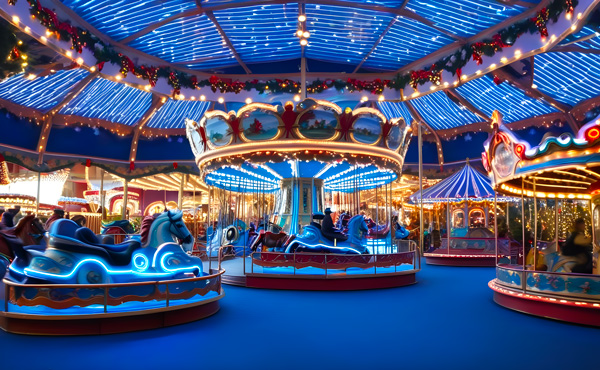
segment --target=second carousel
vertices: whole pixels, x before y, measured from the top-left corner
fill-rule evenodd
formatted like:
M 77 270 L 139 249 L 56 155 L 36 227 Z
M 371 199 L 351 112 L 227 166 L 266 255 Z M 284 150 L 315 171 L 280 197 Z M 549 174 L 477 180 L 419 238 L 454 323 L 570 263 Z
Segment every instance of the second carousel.
M 320 290 L 346 290 L 380 288 L 407 285 L 416 282 L 415 274 L 420 268 L 418 252 L 414 242 L 397 240 L 395 212 L 392 208 L 392 183 L 399 178 L 412 131 L 403 120 L 390 122 L 378 110 L 370 108 L 344 109 L 330 102 L 307 99 L 295 105 L 289 101 L 283 107 L 252 102 L 236 112 L 211 111 L 198 122 L 187 121 L 187 134 L 203 179 L 209 187 L 209 205 L 207 215 L 206 251 L 209 264 L 221 264 L 226 270 L 223 282 L 256 288 Z

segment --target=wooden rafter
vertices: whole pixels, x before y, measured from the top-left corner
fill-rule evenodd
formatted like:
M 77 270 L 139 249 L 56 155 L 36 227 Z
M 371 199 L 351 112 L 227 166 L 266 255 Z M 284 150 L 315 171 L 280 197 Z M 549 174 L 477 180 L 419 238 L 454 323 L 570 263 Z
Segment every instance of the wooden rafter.
M 134 134 L 130 150 L 130 161 L 135 161 L 137 155 L 137 151 L 141 130 L 161 106 L 165 104 L 167 98 L 157 96 L 153 94 L 151 104 L 149 108 L 135 124 Z
M 436 143 L 436 147 L 438 152 L 439 165 L 443 165 L 444 162 L 443 157 L 443 152 L 442 147 L 441 140 L 439 136 L 436 131 L 432 129 L 432 128 L 408 100 L 405 103 L 412 117 L 416 120 L 418 124 L 423 124 L 434 137 Z
M 92 72 L 80 81 L 76 83 L 59 103 L 46 111 L 37 147 L 39 153 L 38 164 L 43 163 L 43 158 L 50 133 L 52 127 L 53 117 L 58 112 L 71 101 L 90 83 L 98 76 L 98 72 Z
M 219 33 L 237 61 L 247 74 L 251 74 L 251 71 L 243 61 L 233 45 L 227 35 L 223 30 L 214 15 L 212 11 L 208 11 L 205 13 L 210 20 L 211 20 L 217 29 Z
M 453 88 L 444 91 L 449 95 L 450 95 L 459 101 L 459 102 L 473 113 L 481 118 L 485 121 L 487 122 L 491 122 L 491 118 L 489 117 L 483 112 L 477 108 L 469 101 L 465 98 Z
M 371 49 L 356 67 L 352 73 L 356 73 L 370 56 L 380 43 L 391 28 L 395 23 L 397 18 L 393 18 L 389 23 L 388 25 L 382 32 L 378 38 L 373 45 Z

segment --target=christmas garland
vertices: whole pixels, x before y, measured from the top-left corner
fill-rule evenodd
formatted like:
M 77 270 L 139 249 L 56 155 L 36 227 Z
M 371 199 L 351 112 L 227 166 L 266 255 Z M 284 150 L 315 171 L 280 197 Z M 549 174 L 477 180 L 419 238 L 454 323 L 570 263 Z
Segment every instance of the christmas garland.
M 173 90 L 173 96 L 178 96 L 182 88 L 196 89 L 209 86 L 213 92 L 232 93 L 255 90 L 259 93 L 299 93 L 301 84 L 297 81 L 276 79 L 265 81 L 254 80 L 243 82 L 213 76 L 201 81 L 195 76 L 173 70 L 167 66 L 158 66 L 137 65 L 127 56 L 118 52 L 111 46 L 104 43 L 88 31 L 59 20 L 55 12 L 42 6 L 39 0 L 27 0 L 30 6 L 30 13 L 35 18 L 59 39 L 71 42 L 71 49 L 79 53 L 85 48 L 91 51 L 96 59 L 96 64 L 100 72 L 106 62 L 121 66 L 120 72 L 124 77 L 131 73 L 154 86 L 159 78 L 165 78 Z M 483 56 L 490 57 L 504 48 L 511 47 L 518 38 L 525 33 L 538 33 L 544 38 L 548 36 L 547 24 L 550 19 L 555 23 L 562 12 L 572 14 L 578 0 L 554 0 L 547 7 L 540 10 L 535 17 L 516 23 L 485 40 L 464 46 L 453 54 L 439 60 L 429 68 L 413 71 L 403 75 L 398 74 L 393 80 L 360 81 L 350 78 L 346 81 L 338 79 L 312 82 L 307 85 L 307 93 L 318 93 L 331 88 L 338 90 L 367 91 L 373 94 L 381 94 L 385 89 L 400 90 L 409 85 L 415 89 L 420 85 L 430 82 L 439 86 L 442 81 L 442 71 L 447 71 L 460 78 L 463 67 L 472 59 L 479 65 L 483 62 Z M 17 0 L 8 0 L 9 5 L 15 5 Z
M 29 64 L 28 57 L 26 53 L 27 49 L 27 45 L 15 35 L 14 28 L 6 23 L 2 23 L 0 26 L 0 79 L 3 79 L 12 75 L 20 72 Z

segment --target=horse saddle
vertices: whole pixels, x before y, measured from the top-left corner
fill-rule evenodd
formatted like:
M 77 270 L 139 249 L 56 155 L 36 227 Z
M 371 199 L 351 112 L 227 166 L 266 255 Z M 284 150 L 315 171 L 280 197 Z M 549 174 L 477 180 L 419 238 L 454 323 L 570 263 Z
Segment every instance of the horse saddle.
M 49 232 L 51 241 L 50 246 L 54 248 L 71 252 L 96 255 L 103 258 L 113 265 L 120 266 L 129 265 L 133 251 L 141 247 L 140 241 L 131 239 L 119 244 L 101 244 L 100 241 L 93 231 L 85 227 L 80 227 L 73 221 L 66 219 L 62 219 L 53 223 Z

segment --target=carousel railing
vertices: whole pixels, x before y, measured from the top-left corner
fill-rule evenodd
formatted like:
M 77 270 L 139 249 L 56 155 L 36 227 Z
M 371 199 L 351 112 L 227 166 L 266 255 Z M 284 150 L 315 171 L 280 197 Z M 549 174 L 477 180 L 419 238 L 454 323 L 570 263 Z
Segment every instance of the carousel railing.
M 356 276 L 363 275 L 372 275 L 396 273 L 407 271 L 413 272 L 420 269 L 420 256 L 415 242 L 407 243 L 409 251 L 391 253 L 350 255 L 346 254 L 306 253 L 305 252 L 291 253 L 269 252 L 254 252 L 250 253 L 251 263 L 251 274 L 278 274 L 329 277 L 335 277 L 341 274 Z
M 496 238 L 477 238 L 455 237 L 451 237 L 448 245 L 448 239 L 442 239 L 440 247 L 435 249 L 424 252 L 424 256 L 431 255 L 443 255 L 470 256 L 495 256 L 496 252 Z M 508 238 L 498 239 L 498 246 L 500 255 L 509 256 L 517 255 L 521 247 L 520 243 Z
M 503 265 L 499 264 L 496 269 L 496 282 L 508 288 L 520 290 L 524 294 L 547 296 L 555 296 L 569 298 L 578 298 L 583 300 L 592 302 L 593 307 L 600 307 L 600 275 L 573 273 L 529 270 L 523 270 L 522 266 L 511 267 L 511 265 Z
M 4 297 L 0 297 L 4 302 L 1 306 L 5 313 L 22 314 L 69 315 L 110 314 L 164 308 L 214 299 L 221 295 L 221 277 L 225 270 L 214 270 L 209 275 L 173 280 L 125 283 L 115 284 L 23 284 L 12 281 L 6 278 L 2 280 Z

